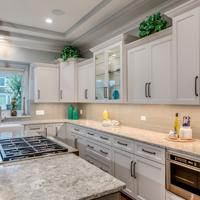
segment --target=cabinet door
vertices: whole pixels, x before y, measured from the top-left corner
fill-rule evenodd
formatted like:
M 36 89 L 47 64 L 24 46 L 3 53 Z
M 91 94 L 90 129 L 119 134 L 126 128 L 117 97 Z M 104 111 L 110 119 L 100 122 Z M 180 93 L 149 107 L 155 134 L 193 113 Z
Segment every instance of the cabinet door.
M 95 54 L 95 87 L 95 97 L 96 101 L 103 101 L 107 100 L 108 96 L 108 92 L 107 77 L 107 67 L 105 56 L 105 52 L 103 52 Z
M 88 92 L 89 80 L 88 82 L 89 74 L 88 75 L 89 71 L 88 65 L 83 66 L 79 67 L 78 68 L 78 101 L 81 102 L 87 102 L 88 100 Z
M 64 62 L 60 64 L 60 101 L 63 102 L 75 102 L 77 99 L 77 69 L 76 62 Z
M 65 124 L 55 124 L 55 128 L 56 134 L 57 137 L 63 139 L 67 139 L 66 128 Z
M 170 36 L 155 41 L 150 44 L 150 72 L 149 76 L 150 78 L 148 87 L 149 90 L 150 102 L 155 103 L 170 103 L 171 101 L 171 78 L 172 70 L 171 72 L 172 66 L 172 55 L 171 50 L 172 52 L 171 41 L 171 36 Z
M 147 102 L 147 92 L 148 74 L 149 64 L 148 57 L 149 59 L 148 52 L 149 54 L 148 47 L 149 46 L 139 46 L 141 47 L 137 47 L 128 51 L 128 100 L 129 102 L 138 103 L 143 103 Z
M 136 156 L 136 191 L 137 199 L 140 200 L 164 200 L 165 198 L 165 165 L 160 164 L 138 156 Z
M 200 45 L 199 41 L 200 33 L 199 26 L 200 28 L 200 23 L 199 8 L 192 10 L 181 15 L 173 19 L 173 46 L 174 64 L 173 69 L 174 69 L 173 73 L 174 77 L 174 95 L 175 103 L 188 104 L 199 104 L 199 62 L 200 50 L 199 52 Z
M 132 196 L 133 197 L 135 197 L 135 187 L 136 185 L 135 180 L 133 176 L 133 166 L 135 162 L 134 157 L 134 155 L 127 152 L 115 149 L 114 148 L 113 157 L 114 161 L 113 166 L 113 170 L 114 176 L 125 183 L 126 183 L 126 187 L 125 192 Z
M 59 100 L 59 69 L 56 67 L 45 67 L 41 66 L 43 67 L 35 67 L 34 79 L 35 87 L 35 102 L 46 102 L 44 103 L 51 102 L 58 102 Z
M 122 46 L 118 45 L 108 49 L 107 57 L 108 61 L 108 100 L 112 100 L 114 101 L 118 100 L 118 102 L 121 98 L 121 80 L 122 78 L 121 73 L 122 58 L 121 47 Z
M 79 156 L 84 159 L 85 159 L 86 155 L 86 143 L 84 139 L 80 137 L 77 137 L 76 146 L 76 147 L 79 151 Z
M 55 125 L 53 124 L 45 124 L 45 131 L 47 136 L 51 136 L 55 137 L 56 136 L 56 132 Z

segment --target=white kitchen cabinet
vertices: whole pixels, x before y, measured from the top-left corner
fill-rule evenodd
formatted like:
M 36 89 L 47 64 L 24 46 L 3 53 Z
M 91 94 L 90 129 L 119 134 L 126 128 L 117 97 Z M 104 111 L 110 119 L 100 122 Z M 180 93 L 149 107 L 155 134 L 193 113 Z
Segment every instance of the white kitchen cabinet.
M 91 60 L 87 60 L 78 64 L 78 102 L 90 102 L 94 101 L 94 86 L 95 82 L 94 77 L 94 67 L 93 60 L 89 59 Z
M 148 54 L 149 50 L 147 46 L 139 46 L 141 47 L 137 47 L 128 51 L 128 100 L 129 102 L 138 103 L 146 103 L 148 99 L 147 96 L 147 91 L 148 77 L 149 71 L 148 73 L 149 67 L 148 68 L 149 63 L 149 59 Z
M 59 100 L 59 69 L 57 65 L 48 64 L 36 63 L 31 65 L 34 79 L 33 77 L 33 86 L 32 88 L 34 92 L 34 102 L 39 103 L 58 102 Z
M 76 102 L 77 100 L 77 63 L 74 61 L 70 62 L 64 62 L 60 63 L 60 102 Z
M 199 41 L 200 37 L 200 12 L 199 8 L 197 8 L 178 16 L 173 19 L 173 60 L 174 60 L 173 65 L 173 85 L 174 91 L 173 89 L 174 104 L 199 104 L 199 72 L 200 60 L 199 62 L 200 56 L 200 45 Z
M 135 169 L 134 169 L 136 164 L 135 160 L 135 156 L 133 154 L 117 149 L 113 149 L 113 170 L 114 176 L 125 183 L 126 183 L 126 186 L 125 193 L 133 197 L 136 197 L 136 179 L 134 178 L 136 171 L 135 173 Z
M 134 43 L 132 44 L 132 48 L 129 48 L 127 53 L 128 65 L 128 102 L 135 103 L 148 103 L 157 104 L 170 103 L 172 98 L 171 91 L 171 81 L 172 69 L 171 36 L 165 36 L 152 41 L 145 44 L 134 47 Z
M 137 155 L 135 159 L 136 163 L 136 170 L 135 168 L 136 174 L 136 192 L 137 200 L 164 200 L 165 198 L 165 165 L 160 164 L 141 157 Z
M 125 48 L 125 44 L 134 38 L 122 34 L 107 41 L 91 49 L 94 54 L 95 76 L 95 98 L 96 102 L 105 103 L 115 103 L 124 102 L 126 95 L 126 65 Z

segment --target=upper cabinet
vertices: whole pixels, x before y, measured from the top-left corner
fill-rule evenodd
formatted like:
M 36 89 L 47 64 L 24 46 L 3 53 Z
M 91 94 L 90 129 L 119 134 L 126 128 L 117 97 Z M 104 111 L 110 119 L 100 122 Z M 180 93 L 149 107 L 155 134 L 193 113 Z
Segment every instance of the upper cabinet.
M 125 86 L 126 85 L 125 78 L 126 68 L 124 52 L 124 46 L 125 42 L 132 38 L 127 38 L 123 35 L 121 35 L 108 41 L 95 47 L 90 50 L 94 53 L 95 75 L 95 98 L 96 102 L 113 102 L 111 103 L 118 102 L 123 102 L 124 99 L 126 95 L 126 91 Z
M 76 102 L 77 100 L 77 63 L 74 61 L 70 62 L 64 62 L 60 63 L 60 102 Z
M 78 102 L 93 102 L 94 100 L 94 86 L 95 82 L 94 77 L 94 66 L 93 59 L 89 59 L 89 60 L 84 61 L 80 63 L 78 63 Z
M 148 103 L 157 104 L 170 103 L 172 98 L 171 91 L 171 86 L 172 64 L 172 52 L 171 37 L 172 36 L 168 35 L 169 30 L 166 30 L 163 34 L 158 33 L 151 37 L 151 41 L 146 41 L 145 44 L 141 41 L 137 41 L 131 44 L 127 45 L 128 84 L 128 102 L 133 103 Z M 161 35 L 164 34 L 164 36 Z
M 31 91 L 32 95 L 32 99 L 37 103 L 52 102 L 58 102 L 59 100 L 59 69 L 58 65 L 46 64 L 38 63 L 36 63 L 31 65 L 31 70 L 32 74 L 31 79 L 32 80 L 31 87 L 32 87 Z
M 173 60 L 173 91 L 174 103 L 183 104 L 199 104 L 199 75 L 200 61 L 199 63 L 200 55 L 200 12 L 199 8 L 197 8 L 178 16 L 173 19 Z

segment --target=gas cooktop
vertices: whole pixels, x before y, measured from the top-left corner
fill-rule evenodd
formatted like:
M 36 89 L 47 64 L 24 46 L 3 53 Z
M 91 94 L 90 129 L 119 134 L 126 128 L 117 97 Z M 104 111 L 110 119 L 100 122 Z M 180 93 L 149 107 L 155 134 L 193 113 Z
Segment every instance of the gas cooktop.
M 32 136 L 30 137 L 24 137 L 16 138 L 4 139 L 0 140 L 0 153 L 3 161 L 7 161 L 14 160 L 31 157 L 40 156 L 49 154 L 53 154 L 63 152 L 68 152 L 68 149 L 43 136 Z

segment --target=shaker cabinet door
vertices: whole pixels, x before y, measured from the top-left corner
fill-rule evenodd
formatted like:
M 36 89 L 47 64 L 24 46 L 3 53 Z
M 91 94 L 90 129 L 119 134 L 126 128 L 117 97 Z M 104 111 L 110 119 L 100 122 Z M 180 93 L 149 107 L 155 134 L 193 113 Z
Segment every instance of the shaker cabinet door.
M 173 70 L 174 79 L 173 83 L 174 87 L 174 99 L 175 103 L 186 104 L 199 104 L 199 69 L 200 65 L 199 61 L 200 55 L 200 45 L 199 41 L 200 35 L 200 21 L 199 8 L 195 8 L 197 9 L 192 10 L 181 15 L 173 19 L 173 49 L 174 61 L 173 66 L 174 72 Z
M 149 54 L 148 47 L 146 46 L 139 46 L 141 47 L 137 47 L 128 51 L 128 101 L 134 103 L 143 103 L 147 102 L 148 98 L 147 97 L 147 90 L 149 63 L 149 59 L 148 52 Z

